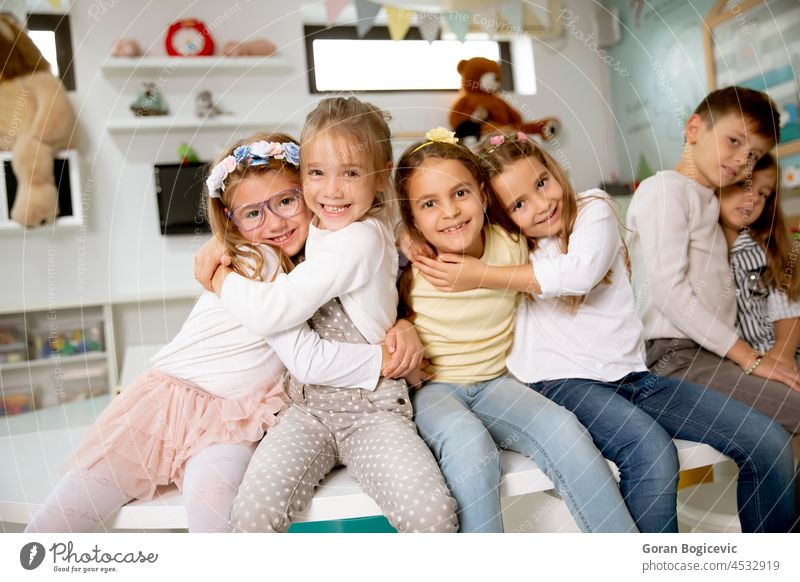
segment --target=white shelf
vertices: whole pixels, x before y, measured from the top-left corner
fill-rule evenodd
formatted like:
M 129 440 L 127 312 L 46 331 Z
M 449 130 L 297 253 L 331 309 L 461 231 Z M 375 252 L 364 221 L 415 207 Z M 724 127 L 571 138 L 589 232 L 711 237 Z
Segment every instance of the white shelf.
M 16 370 L 23 370 L 40 368 L 57 365 L 59 366 L 80 363 L 87 363 L 97 361 L 103 361 L 107 359 L 107 354 L 104 350 L 103 352 L 88 352 L 66 356 L 62 356 L 58 359 L 54 357 L 48 358 L 40 358 L 15 362 L 0 364 L 0 372 L 6 372 Z
M 266 130 L 272 129 L 287 132 L 295 131 L 298 127 L 280 122 L 252 119 L 228 115 L 223 115 L 209 119 L 167 116 L 143 117 L 136 117 L 131 114 L 130 118 L 120 118 L 108 120 L 107 126 L 108 132 L 120 134 L 129 133 L 175 131 L 182 130 L 195 131 L 236 129 L 242 127 L 254 127 Z
M 130 74 L 179 73 L 194 74 L 206 72 L 221 73 L 245 73 L 249 71 L 277 74 L 291 72 L 291 67 L 284 57 L 276 55 L 265 57 L 163 57 L 143 57 L 139 58 L 111 57 L 102 62 L 101 67 L 106 74 Z

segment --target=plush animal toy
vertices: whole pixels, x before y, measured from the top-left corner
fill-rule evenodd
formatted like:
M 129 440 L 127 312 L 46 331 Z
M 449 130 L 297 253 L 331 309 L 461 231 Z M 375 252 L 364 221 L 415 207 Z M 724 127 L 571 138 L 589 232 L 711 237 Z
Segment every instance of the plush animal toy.
M 493 131 L 513 129 L 527 133 L 541 135 L 544 140 L 551 140 L 560 129 L 560 121 L 553 116 L 524 123 L 518 111 L 509 105 L 499 94 L 501 69 L 497 62 L 480 57 L 459 61 L 457 69 L 462 79 L 462 85 L 457 99 L 451 108 L 450 123 L 459 138 L 474 136 L 478 138 Z
M 75 126 L 75 114 L 63 85 L 51 74 L 49 65 L 33 42 L 12 17 L 0 14 L 0 61 L 3 65 L 0 71 L 0 149 L 13 151 L 12 166 L 18 185 L 11 218 L 23 226 L 38 226 L 54 221 L 58 213 L 58 195 L 55 183 L 53 158 L 56 151 L 68 147 Z

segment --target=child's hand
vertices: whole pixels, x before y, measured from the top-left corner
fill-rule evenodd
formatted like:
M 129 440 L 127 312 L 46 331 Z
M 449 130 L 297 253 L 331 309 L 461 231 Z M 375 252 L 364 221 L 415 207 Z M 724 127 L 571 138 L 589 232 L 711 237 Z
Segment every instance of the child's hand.
M 212 291 L 217 295 L 221 297 L 221 292 L 224 282 L 225 278 L 230 274 L 234 272 L 233 270 L 226 266 L 218 266 L 215 271 L 211 280 Z
M 470 256 L 447 253 L 441 253 L 437 259 L 431 259 L 424 257 L 417 257 L 414 263 L 424 278 L 440 291 L 452 292 L 465 291 L 479 288 L 485 277 L 486 266 L 478 259 Z
M 775 347 L 767 351 L 764 355 L 773 358 L 785 366 L 796 374 L 799 372 L 794 352 L 788 354 L 788 350 Z
M 428 257 L 432 259 L 435 257 L 431 249 L 426 245 L 422 245 L 413 240 L 404 226 L 399 226 L 397 232 L 396 245 L 407 259 L 412 260 L 416 257 L 421 256 Z
M 435 379 L 435 373 L 430 368 L 431 362 L 425 357 L 418 368 L 414 370 L 409 374 L 404 377 L 410 388 L 420 389 L 424 383 Z
M 206 290 L 213 291 L 212 278 L 219 265 L 227 267 L 231 264 L 231 260 L 229 256 L 225 255 L 223 243 L 217 237 L 212 237 L 209 241 L 204 244 L 197 252 L 194 257 L 194 277 Z
M 424 352 L 424 347 L 413 324 L 407 320 L 401 318 L 387 333 L 384 345 L 392 356 L 390 361 L 382 369 L 382 375 L 391 378 L 403 378 L 414 370 L 418 369 L 423 358 Z
M 797 372 L 796 367 L 794 369 L 777 359 L 766 354 L 762 359 L 761 363 L 753 370 L 752 375 L 765 379 L 777 381 L 782 383 L 794 390 L 800 392 L 800 377 Z

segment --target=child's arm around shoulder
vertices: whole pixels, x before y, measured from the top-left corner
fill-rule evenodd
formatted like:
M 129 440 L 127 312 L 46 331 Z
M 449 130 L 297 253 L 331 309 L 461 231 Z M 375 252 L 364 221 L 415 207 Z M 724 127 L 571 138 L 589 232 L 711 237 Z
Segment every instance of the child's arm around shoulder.
M 471 256 L 449 253 L 441 253 L 435 258 L 416 255 L 413 264 L 425 279 L 440 291 L 449 292 L 467 291 L 480 288 L 527 292 L 539 288 L 530 266 L 527 244 L 523 235 L 511 235 L 498 226 L 494 232 L 495 242 L 506 246 L 506 259 L 503 265 L 487 265 L 479 259 Z
M 382 258 L 383 240 L 382 234 L 378 226 L 365 222 L 354 223 L 339 231 L 327 233 L 321 244 L 315 246 L 305 261 L 288 274 L 280 273 L 270 283 L 261 283 L 230 272 L 224 280 L 219 295 L 226 309 L 243 325 L 258 335 L 264 336 L 282 331 L 303 323 L 313 315 L 316 310 L 333 298 L 349 293 L 367 284 L 379 267 Z
M 609 196 L 603 190 L 593 189 L 580 195 L 578 201 L 578 214 L 568 241 L 567 252 L 551 257 L 538 259 L 533 262 L 533 270 L 540 287 L 537 295 L 542 298 L 552 298 L 567 295 L 581 296 L 590 292 L 606 275 L 613 264 L 620 250 L 621 240 L 617 216 Z
M 600 190 L 591 190 L 584 194 L 585 199 L 580 205 L 574 228 L 569 239 L 568 252 L 554 257 L 535 260 L 532 264 L 526 259 L 515 266 L 497 266 L 485 265 L 477 259 L 452 255 L 440 255 L 439 261 L 419 259 L 418 266 L 424 277 L 439 288 L 450 291 L 478 288 L 507 289 L 528 293 L 543 298 L 550 298 L 565 295 L 584 295 L 603 279 L 613 263 L 621 243 L 616 214 L 606 193 Z

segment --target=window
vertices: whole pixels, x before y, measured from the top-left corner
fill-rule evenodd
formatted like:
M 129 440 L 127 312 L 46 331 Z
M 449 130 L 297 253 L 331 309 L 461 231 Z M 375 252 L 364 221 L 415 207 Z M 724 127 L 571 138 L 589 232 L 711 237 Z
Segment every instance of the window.
M 421 38 L 418 28 L 411 28 L 403 41 L 391 41 L 387 27 L 373 27 L 364 38 L 359 38 L 355 27 L 342 26 L 331 28 L 306 25 L 305 29 L 306 49 L 310 92 L 315 93 L 330 91 L 421 91 L 458 90 L 462 83 L 456 68 L 459 60 L 480 56 L 501 62 L 503 90 L 513 90 L 510 44 L 504 41 L 484 40 L 468 40 L 462 43 L 456 40 L 440 40 L 429 43 Z
M 27 27 L 29 35 L 50 64 L 53 74 L 61 80 L 67 90 L 72 91 L 76 89 L 74 74 L 70 23 L 68 14 L 30 14 L 28 18 Z

